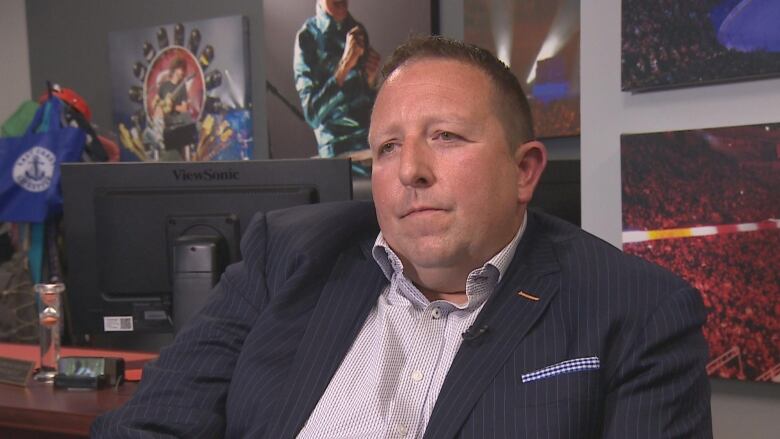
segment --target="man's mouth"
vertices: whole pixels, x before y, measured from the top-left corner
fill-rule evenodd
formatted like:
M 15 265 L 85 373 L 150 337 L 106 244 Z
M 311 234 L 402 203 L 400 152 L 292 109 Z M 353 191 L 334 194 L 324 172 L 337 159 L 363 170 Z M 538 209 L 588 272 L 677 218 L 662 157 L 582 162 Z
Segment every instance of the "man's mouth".
M 407 210 L 401 215 L 401 219 L 417 214 L 431 212 L 438 212 L 443 211 L 443 209 L 427 206 L 417 206 L 411 208 Z

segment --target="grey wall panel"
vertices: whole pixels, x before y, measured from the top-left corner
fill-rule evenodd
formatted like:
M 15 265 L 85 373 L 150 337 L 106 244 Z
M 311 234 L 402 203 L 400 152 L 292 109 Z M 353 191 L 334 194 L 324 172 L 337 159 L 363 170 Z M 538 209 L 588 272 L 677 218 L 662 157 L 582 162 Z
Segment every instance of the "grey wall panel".
M 27 36 L 27 27 L 25 17 L 25 5 L 24 0 L 7 0 L 0 3 L 0 39 L 3 43 L 0 47 L 0 59 L 4 60 L 0 68 L 0 124 L 16 111 L 21 102 L 30 98 L 30 83 Z

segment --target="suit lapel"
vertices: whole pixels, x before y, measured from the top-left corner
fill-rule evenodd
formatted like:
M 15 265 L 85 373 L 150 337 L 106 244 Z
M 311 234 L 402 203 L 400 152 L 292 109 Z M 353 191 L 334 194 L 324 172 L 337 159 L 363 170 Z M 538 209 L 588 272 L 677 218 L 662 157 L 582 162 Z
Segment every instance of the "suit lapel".
M 506 274 L 476 320 L 475 325 L 488 325 L 488 332 L 472 341 L 464 341 L 454 359 L 439 395 L 426 430 L 425 438 L 454 437 L 478 400 L 525 335 L 542 315 L 559 289 L 559 267 L 551 241 L 537 230 L 539 227 L 529 213 L 529 224 Z
M 361 249 L 345 253 L 341 255 L 321 293 L 319 301 L 311 316 L 306 332 L 300 343 L 291 372 L 287 380 L 290 390 L 279 410 L 275 421 L 267 437 L 295 437 L 307 420 L 359 332 L 371 308 L 376 304 L 377 298 L 387 280 L 379 267 L 370 255 L 371 242 L 362 242 Z

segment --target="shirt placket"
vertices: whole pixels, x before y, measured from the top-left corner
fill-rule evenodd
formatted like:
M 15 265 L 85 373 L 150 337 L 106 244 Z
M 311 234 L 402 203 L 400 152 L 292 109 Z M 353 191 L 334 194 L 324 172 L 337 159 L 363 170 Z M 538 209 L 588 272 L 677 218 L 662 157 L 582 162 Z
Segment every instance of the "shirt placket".
M 439 305 L 431 305 L 418 312 L 417 321 L 412 334 L 413 346 L 399 376 L 400 381 L 397 394 L 389 418 L 387 437 L 416 437 L 420 435 L 420 428 L 426 401 L 445 339 L 446 315 Z

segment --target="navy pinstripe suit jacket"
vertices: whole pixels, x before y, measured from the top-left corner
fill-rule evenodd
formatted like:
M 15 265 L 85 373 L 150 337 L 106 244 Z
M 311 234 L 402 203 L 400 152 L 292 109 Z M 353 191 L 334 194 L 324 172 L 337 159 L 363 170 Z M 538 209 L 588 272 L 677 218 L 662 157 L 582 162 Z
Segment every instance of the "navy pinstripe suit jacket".
M 427 427 L 425 438 L 711 438 L 709 383 L 704 371 L 707 351 L 700 329 L 705 317 L 699 294 L 682 280 L 659 267 L 628 255 L 571 225 L 547 215 L 530 212 L 528 225 L 511 266 L 477 320 L 491 329 L 473 342 L 464 342 L 452 364 Z M 387 280 L 369 253 L 378 229 L 371 203 L 351 202 L 293 208 L 256 217 L 242 240 L 243 262 L 229 267 L 204 310 L 152 364 L 147 365 L 139 390 L 127 405 L 98 419 L 93 426 L 93 437 L 118 438 L 181 437 L 190 438 L 292 438 L 302 428 L 357 334 Z M 598 356 L 601 368 L 557 375 L 524 383 L 521 376 L 564 360 Z M 535 302 L 517 294 L 521 290 L 541 299 Z

